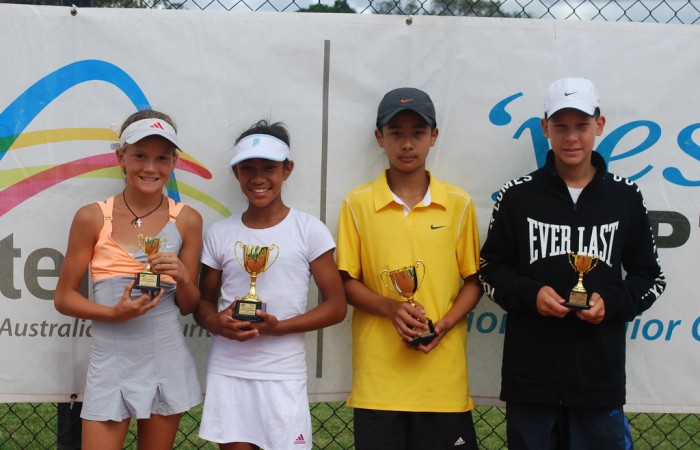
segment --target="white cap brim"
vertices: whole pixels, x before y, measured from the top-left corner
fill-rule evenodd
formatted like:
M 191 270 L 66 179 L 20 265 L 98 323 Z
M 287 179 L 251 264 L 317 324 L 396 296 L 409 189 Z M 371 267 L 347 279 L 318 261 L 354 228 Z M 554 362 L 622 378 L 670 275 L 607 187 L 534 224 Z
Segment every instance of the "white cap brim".
M 163 120 L 150 118 L 139 120 L 131 124 L 121 133 L 120 140 L 120 144 L 122 147 L 126 144 L 133 144 L 149 136 L 160 136 L 168 140 L 178 149 L 180 149 L 175 129 L 170 124 Z
M 569 99 L 562 99 L 559 101 L 554 102 L 549 105 L 549 109 L 546 111 L 547 117 L 551 117 L 553 115 L 557 112 L 563 109 L 570 108 L 578 110 L 583 112 L 591 116 L 594 114 L 597 107 L 589 102 L 583 101 L 578 100 L 574 98 Z
M 290 158 L 290 148 L 285 142 L 273 136 L 265 134 L 256 134 L 247 136 L 239 141 L 234 147 L 234 155 L 230 162 L 230 166 L 234 166 L 244 160 L 259 158 L 280 162 L 284 161 Z

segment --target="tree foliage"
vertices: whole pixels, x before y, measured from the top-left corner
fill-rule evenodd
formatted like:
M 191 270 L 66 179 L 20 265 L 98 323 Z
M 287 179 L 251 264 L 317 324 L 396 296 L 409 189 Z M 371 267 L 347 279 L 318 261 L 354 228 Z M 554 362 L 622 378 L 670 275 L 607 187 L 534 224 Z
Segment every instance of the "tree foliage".
M 301 8 L 297 11 L 301 12 L 342 13 L 356 13 L 356 11 L 348 5 L 348 3 L 344 0 L 335 0 L 335 3 L 331 6 L 320 3 L 320 2 L 313 4 L 306 8 Z
M 130 8 L 153 9 L 181 9 L 183 2 L 176 0 L 172 1 L 166 0 L 0 0 L 0 3 L 6 3 L 36 5 L 63 6 L 92 7 L 115 8 Z
M 367 11 L 383 14 L 394 15 L 434 15 L 457 16 L 496 17 L 530 17 L 522 10 L 516 13 L 504 11 L 503 6 L 504 0 L 368 0 Z M 0 3 L 9 3 L 39 5 L 68 6 L 75 5 L 79 7 L 98 7 L 158 9 L 181 9 L 188 0 L 0 0 Z M 331 6 L 320 2 L 323 0 L 314 0 L 317 2 L 297 11 L 302 12 L 341 13 L 358 13 L 348 4 L 349 0 L 335 0 Z
M 505 12 L 502 8 L 502 1 L 498 0 L 493 1 L 489 0 L 433 0 L 433 14 L 439 15 L 460 16 L 493 17 L 514 17 L 516 14 Z M 524 17 L 522 12 L 518 17 Z
M 522 11 L 516 14 L 504 11 L 503 6 L 503 1 L 499 0 L 379 0 L 370 2 L 370 7 L 376 12 L 380 14 L 411 15 L 435 15 L 458 16 L 493 17 L 528 17 L 526 13 Z

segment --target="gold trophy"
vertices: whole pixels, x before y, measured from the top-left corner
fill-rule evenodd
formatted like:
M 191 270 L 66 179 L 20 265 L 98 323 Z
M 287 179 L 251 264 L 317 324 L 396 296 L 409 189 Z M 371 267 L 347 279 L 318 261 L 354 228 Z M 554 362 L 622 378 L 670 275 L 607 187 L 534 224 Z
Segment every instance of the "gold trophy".
M 383 284 L 389 289 L 394 291 L 407 300 L 411 305 L 415 307 L 414 295 L 422 283 L 425 276 L 425 263 L 421 260 L 417 260 L 415 264 L 410 266 L 398 268 L 393 270 L 383 270 L 380 274 L 380 278 Z M 427 318 L 429 330 L 420 330 L 424 334 L 413 339 L 409 344 L 412 345 L 426 344 L 436 337 L 434 326 L 431 320 Z M 419 280 L 417 267 L 422 267 L 422 275 Z M 386 281 L 387 279 L 391 281 L 391 287 Z
M 266 306 L 256 292 L 256 282 L 257 276 L 271 267 L 274 263 L 279 255 L 279 246 L 273 244 L 268 247 L 263 246 L 243 244 L 241 241 L 237 241 L 234 247 L 234 254 L 239 263 L 245 271 L 249 273 L 251 278 L 249 292 L 237 301 L 233 314 L 234 319 L 255 322 L 259 322 L 263 320 L 255 314 L 257 310 L 266 311 Z M 270 252 L 273 248 L 277 250 L 274 258 L 268 266 L 268 260 Z M 239 257 L 237 251 L 239 244 L 243 252 L 243 262 Z
M 147 263 L 145 270 L 142 272 L 137 273 L 135 277 L 136 281 L 134 288 L 149 292 L 153 294 L 160 290 L 160 275 L 151 271 L 150 263 Z M 145 236 L 142 234 L 137 235 L 137 241 L 138 245 L 147 257 L 159 252 L 166 244 L 167 238 L 163 237 L 162 238 Z
M 578 280 L 575 286 L 569 291 L 568 300 L 564 305 L 565 306 L 576 309 L 589 309 L 589 300 L 590 296 L 583 285 L 583 276 L 590 271 L 597 265 L 599 258 L 595 256 L 584 255 L 576 253 L 569 253 L 568 256 L 569 262 L 571 266 L 578 274 Z

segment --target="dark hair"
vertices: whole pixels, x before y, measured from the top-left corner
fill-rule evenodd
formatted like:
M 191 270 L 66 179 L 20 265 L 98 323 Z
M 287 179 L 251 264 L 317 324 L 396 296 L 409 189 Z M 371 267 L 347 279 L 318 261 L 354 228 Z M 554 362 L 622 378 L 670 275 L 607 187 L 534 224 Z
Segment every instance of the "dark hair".
M 288 132 L 284 123 L 280 122 L 269 123 L 267 120 L 263 119 L 254 124 L 238 136 L 234 143 L 237 143 L 246 137 L 255 134 L 264 134 L 272 136 L 279 139 L 289 146 L 290 146 L 290 137 Z
M 145 109 L 136 112 L 130 115 L 124 122 L 121 127 L 120 134 L 130 125 L 135 122 L 140 120 L 149 119 L 160 119 L 166 122 L 172 126 L 177 133 L 177 128 L 172 118 L 164 113 L 156 110 L 149 109 Z

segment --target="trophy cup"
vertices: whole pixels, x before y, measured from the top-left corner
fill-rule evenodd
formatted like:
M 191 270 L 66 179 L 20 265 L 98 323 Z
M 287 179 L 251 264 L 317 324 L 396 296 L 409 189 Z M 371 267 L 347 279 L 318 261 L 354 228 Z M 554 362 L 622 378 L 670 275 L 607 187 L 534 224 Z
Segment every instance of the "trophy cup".
M 594 268 L 597 264 L 599 260 L 598 257 L 573 253 L 569 253 L 568 256 L 569 262 L 571 266 L 578 274 L 578 280 L 575 286 L 569 291 L 568 300 L 564 305 L 565 306 L 576 309 L 589 309 L 589 300 L 590 296 L 582 284 L 583 276 Z
M 383 284 L 389 289 L 394 291 L 407 300 L 411 305 L 415 307 L 414 295 L 422 283 L 425 276 L 425 263 L 421 260 L 417 260 L 414 265 L 391 270 L 384 269 L 380 274 L 380 278 Z M 433 322 L 427 318 L 429 330 L 419 330 L 424 333 L 419 337 L 415 337 L 409 344 L 415 346 L 428 343 L 438 335 L 435 332 Z M 417 268 L 422 266 L 422 276 L 418 280 Z M 391 281 L 392 287 L 386 281 L 388 278 Z
M 160 290 L 160 275 L 151 271 L 150 263 L 147 263 L 145 270 L 136 274 L 135 276 L 136 282 L 134 288 L 149 292 L 149 293 L 153 294 Z M 160 251 L 165 245 L 167 240 L 164 236 L 163 238 L 145 236 L 142 234 L 137 235 L 137 244 L 148 257 Z
M 255 322 L 259 322 L 263 320 L 255 314 L 257 310 L 266 311 L 266 306 L 256 292 L 256 282 L 257 276 L 271 267 L 274 263 L 279 255 L 279 248 L 275 243 L 268 247 L 263 246 L 243 244 L 241 241 L 237 241 L 234 247 L 234 254 L 239 263 L 245 271 L 249 273 L 251 278 L 249 292 L 238 300 L 233 312 L 234 319 Z M 270 252 L 273 248 L 277 249 L 274 259 L 267 265 Z M 240 244 L 243 254 L 243 261 L 239 258 L 237 250 Z

